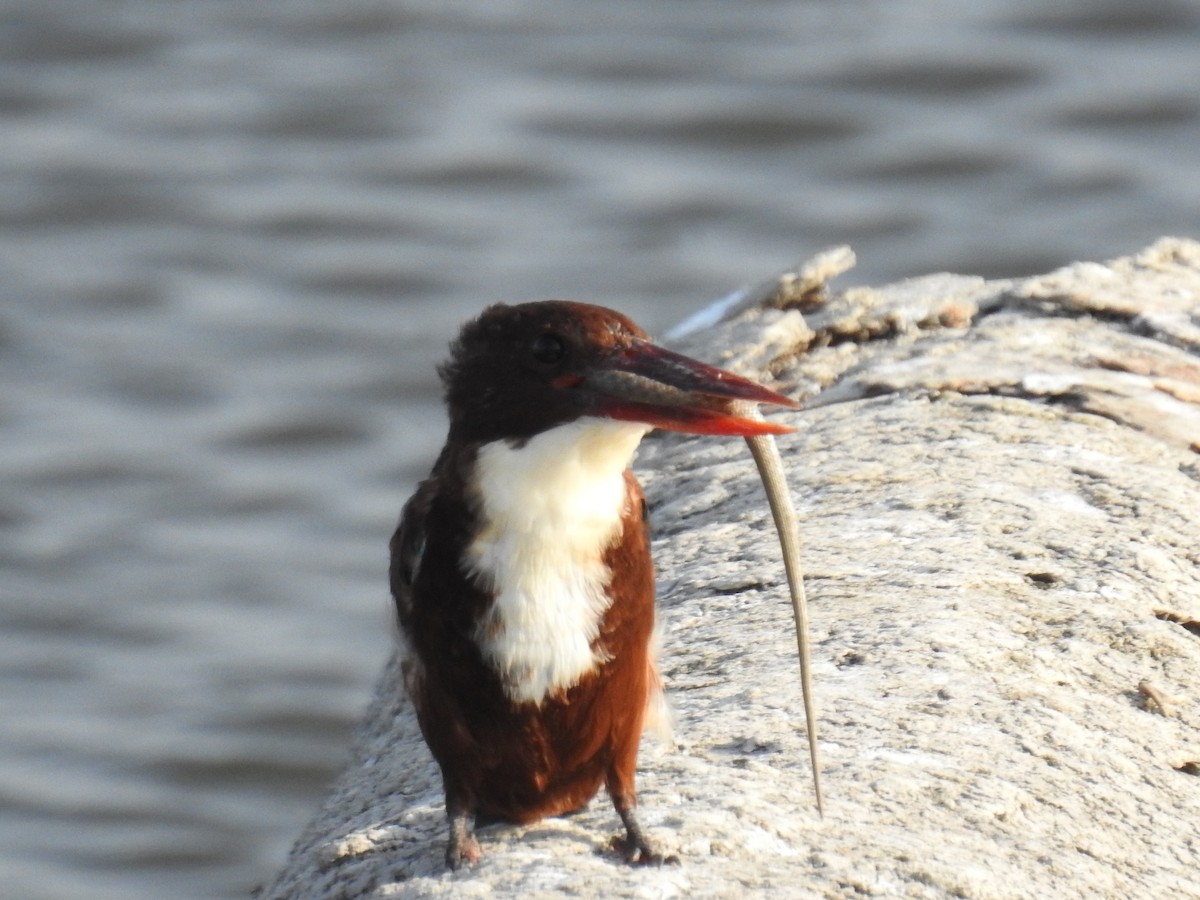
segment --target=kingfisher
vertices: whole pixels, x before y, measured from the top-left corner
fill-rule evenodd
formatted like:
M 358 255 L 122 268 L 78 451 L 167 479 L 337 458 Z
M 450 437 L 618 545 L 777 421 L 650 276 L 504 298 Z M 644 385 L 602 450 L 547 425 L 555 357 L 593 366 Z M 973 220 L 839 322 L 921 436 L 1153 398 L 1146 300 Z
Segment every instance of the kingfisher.
M 439 371 L 449 418 L 448 437 L 430 473 L 405 505 L 390 545 L 390 587 L 397 607 L 403 676 L 424 738 L 441 771 L 449 831 L 445 860 L 451 870 L 476 862 L 482 853 L 474 832 L 475 818 L 525 823 L 583 808 L 604 785 L 626 832 L 612 844 L 629 863 L 654 864 L 671 861 L 645 833 L 636 814 L 635 770 L 643 725 L 662 705 L 662 687 L 654 657 L 655 587 L 644 494 L 630 467 L 640 440 L 654 428 L 708 435 L 776 435 L 793 429 L 745 414 L 747 402 L 797 407 L 795 402 L 750 380 L 658 346 L 630 318 L 609 309 L 565 300 L 490 306 L 461 329 Z

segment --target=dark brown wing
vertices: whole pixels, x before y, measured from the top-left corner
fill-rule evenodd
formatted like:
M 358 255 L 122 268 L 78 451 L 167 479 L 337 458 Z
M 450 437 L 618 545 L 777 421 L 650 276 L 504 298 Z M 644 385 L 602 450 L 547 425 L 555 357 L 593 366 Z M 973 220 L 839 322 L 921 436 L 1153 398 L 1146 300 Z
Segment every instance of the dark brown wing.
M 405 506 L 390 545 L 390 583 L 402 638 L 405 682 L 423 734 L 442 771 L 449 804 L 472 809 L 497 751 L 490 733 L 504 725 L 506 703 L 499 679 L 484 664 L 474 638 L 475 624 L 490 598 L 463 573 L 461 559 L 472 534 L 472 502 L 464 496 L 456 467 L 469 466 L 472 454 L 448 448 Z
M 390 542 L 390 563 L 389 574 L 391 590 L 397 610 L 400 628 L 407 634 L 411 634 L 413 622 L 414 589 L 425 553 L 427 537 L 426 524 L 432 504 L 438 490 L 438 477 L 434 475 L 422 482 L 403 508 L 398 526 Z

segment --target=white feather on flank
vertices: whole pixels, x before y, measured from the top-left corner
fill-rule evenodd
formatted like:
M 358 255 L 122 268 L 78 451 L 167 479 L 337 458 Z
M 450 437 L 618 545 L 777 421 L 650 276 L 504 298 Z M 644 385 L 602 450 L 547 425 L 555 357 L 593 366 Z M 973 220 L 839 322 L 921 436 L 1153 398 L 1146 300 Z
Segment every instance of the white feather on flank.
M 658 662 L 662 633 L 660 625 L 656 622 L 652 635 L 649 651 L 649 688 L 647 696 L 643 730 L 652 734 L 664 744 L 670 746 L 674 741 L 674 717 L 666 697 Z
M 591 647 L 610 601 L 606 592 L 612 574 L 602 561 L 605 550 L 620 537 L 627 492 L 623 474 L 648 426 L 590 417 L 545 431 L 516 448 L 501 440 L 480 447 L 475 475 L 483 512 L 483 526 L 467 550 L 464 563 L 469 572 L 496 594 L 492 608 L 478 626 L 476 638 L 484 656 L 503 678 L 508 696 L 516 702 L 541 702 L 546 696 L 571 687 L 603 661 Z

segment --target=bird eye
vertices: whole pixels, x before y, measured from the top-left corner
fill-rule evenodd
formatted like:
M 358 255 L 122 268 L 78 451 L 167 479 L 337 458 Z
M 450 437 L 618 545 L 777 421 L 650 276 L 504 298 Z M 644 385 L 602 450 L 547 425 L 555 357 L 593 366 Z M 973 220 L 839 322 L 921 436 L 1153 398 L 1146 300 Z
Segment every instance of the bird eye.
M 560 337 L 552 333 L 545 332 L 538 335 L 534 340 L 531 347 L 531 353 L 534 359 L 543 364 L 552 365 L 562 361 L 566 355 L 566 345 Z

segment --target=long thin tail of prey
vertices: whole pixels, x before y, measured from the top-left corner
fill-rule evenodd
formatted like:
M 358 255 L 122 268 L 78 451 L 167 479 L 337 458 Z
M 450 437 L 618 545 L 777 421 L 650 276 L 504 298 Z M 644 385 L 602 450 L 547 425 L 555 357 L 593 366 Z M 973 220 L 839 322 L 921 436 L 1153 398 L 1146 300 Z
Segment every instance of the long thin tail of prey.
M 818 812 L 823 815 L 823 798 L 820 781 L 820 766 L 811 672 L 811 653 L 807 604 L 800 558 L 800 544 L 797 518 L 787 484 L 782 461 L 773 435 L 765 434 L 745 438 L 754 459 L 766 492 L 780 542 L 792 603 L 801 677 L 801 685 L 814 787 Z M 739 402 L 739 413 L 748 417 L 761 418 L 756 404 Z

